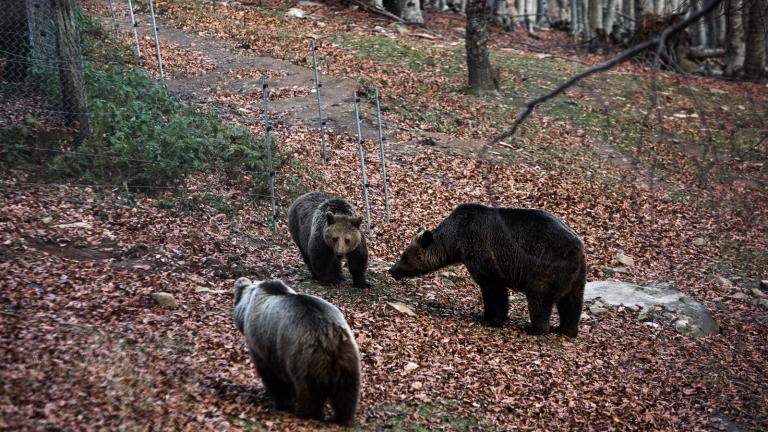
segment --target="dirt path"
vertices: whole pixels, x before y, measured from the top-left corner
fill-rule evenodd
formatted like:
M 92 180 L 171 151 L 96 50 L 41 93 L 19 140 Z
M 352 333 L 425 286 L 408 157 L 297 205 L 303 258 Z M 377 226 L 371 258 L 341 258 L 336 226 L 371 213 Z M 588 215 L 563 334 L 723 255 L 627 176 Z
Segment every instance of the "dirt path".
M 169 90 L 178 95 L 206 105 L 221 105 L 219 96 L 233 96 L 245 101 L 238 107 L 246 110 L 262 112 L 261 76 L 266 74 L 272 94 L 269 107 L 271 113 L 289 126 L 298 125 L 318 129 L 318 111 L 314 85 L 313 70 L 290 62 L 256 54 L 249 50 L 235 47 L 221 39 L 206 37 L 175 28 L 171 24 L 160 21 L 158 30 L 161 47 L 170 44 L 200 55 L 214 64 L 212 68 L 199 74 L 191 76 L 177 76 L 165 74 Z M 353 92 L 362 90 L 360 84 L 353 79 L 320 74 L 322 111 L 328 133 L 356 135 L 352 98 Z M 376 113 L 371 104 L 362 103 L 361 128 L 365 139 L 377 139 Z M 148 14 L 136 13 L 140 35 L 151 35 L 151 21 Z M 118 19 L 120 29 L 127 32 L 130 27 L 129 19 L 124 16 Z M 384 131 L 390 138 L 400 132 L 385 124 Z M 155 56 L 154 52 L 144 52 L 144 56 Z M 311 54 L 308 46 L 307 55 Z

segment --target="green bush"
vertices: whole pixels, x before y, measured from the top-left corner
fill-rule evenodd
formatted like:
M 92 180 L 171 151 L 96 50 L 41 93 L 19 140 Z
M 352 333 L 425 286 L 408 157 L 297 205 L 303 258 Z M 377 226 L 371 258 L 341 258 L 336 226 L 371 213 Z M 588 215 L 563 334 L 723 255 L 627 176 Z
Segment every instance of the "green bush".
M 81 15 L 81 38 L 84 50 L 86 87 L 90 117 L 90 134 L 70 152 L 63 152 L 47 160 L 50 178 L 77 178 L 85 181 L 113 184 L 124 184 L 134 189 L 174 185 L 191 173 L 215 169 L 228 173 L 267 173 L 264 143 L 244 127 L 223 124 L 214 110 L 201 111 L 168 95 L 164 87 L 140 69 L 131 66 L 133 55 L 128 47 L 111 38 L 92 17 Z M 5 152 L 5 159 L 18 153 Z

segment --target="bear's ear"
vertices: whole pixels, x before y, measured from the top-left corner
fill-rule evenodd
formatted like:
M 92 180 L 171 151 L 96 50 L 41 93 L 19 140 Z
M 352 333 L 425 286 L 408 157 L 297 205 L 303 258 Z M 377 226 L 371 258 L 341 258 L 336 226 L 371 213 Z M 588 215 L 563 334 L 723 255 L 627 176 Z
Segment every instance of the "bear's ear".
M 331 225 L 335 223 L 335 218 L 332 212 L 326 212 L 326 217 L 327 225 Z
M 362 222 L 362 218 L 361 216 L 357 216 L 357 217 L 350 219 L 350 222 L 354 227 L 359 228 L 360 228 Z
M 434 240 L 432 231 L 426 230 L 422 230 L 419 235 L 418 240 L 419 238 L 419 244 L 424 248 L 428 247 L 431 243 L 432 244 Z

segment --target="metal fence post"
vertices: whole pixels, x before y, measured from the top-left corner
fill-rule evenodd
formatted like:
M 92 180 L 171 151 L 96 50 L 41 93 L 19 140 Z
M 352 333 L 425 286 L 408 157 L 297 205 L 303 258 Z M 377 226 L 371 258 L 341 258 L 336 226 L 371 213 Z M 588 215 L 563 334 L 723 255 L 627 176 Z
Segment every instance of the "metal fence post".
M 384 142 L 386 139 L 383 135 L 382 126 L 380 104 L 380 95 L 378 90 L 376 87 L 375 92 L 378 128 L 378 133 L 380 145 L 380 153 L 383 182 L 383 187 L 385 203 L 386 224 L 390 224 L 390 208 L 388 196 L 388 186 L 386 166 L 386 159 L 384 146 Z
M 314 39 L 312 39 L 311 44 L 312 57 L 314 74 L 315 86 L 318 109 L 318 114 L 320 129 L 320 134 L 322 150 L 322 159 L 324 164 L 327 164 L 327 152 L 325 140 L 325 127 L 326 123 L 322 115 L 320 89 L 323 85 L 319 81 L 318 74 L 316 53 L 317 49 Z
M 368 188 L 364 157 L 363 139 L 362 136 L 360 120 L 359 105 L 360 99 L 359 99 L 356 91 L 353 91 L 354 109 L 357 132 L 357 138 L 361 168 L 361 177 L 365 208 L 366 212 L 368 229 L 368 235 L 371 236 L 371 220 L 368 196 Z
M 274 185 L 274 176 L 272 156 L 272 149 L 270 133 L 271 131 L 271 127 L 269 123 L 269 116 L 268 95 L 269 91 L 266 77 L 262 77 L 261 83 L 264 105 L 265 138 L 269 173 L 268 174 L 268 180 L 271 200 L 272 224 L 272 231 L 276 233 L 276 215 Z
M 112 19 L 113 27 L 115 33 L 117 36 L 119 30 L 114 6 L 112 0 L 108 0 L 108 4 L 110 9 Z
M 129 9 L 129 13 L 132 27 L 132 31 L 134 38 L 137 60 L 137 65 L 141 65 L 141 54 L 137 29 L 137 24 L 134 13 L 133 9 L 132 0 L 128 0 Z
M 166 85 L 165 80 L 163 66 L 161 56 L 160 44 L 158 39 L 157 28 L 156 20 L 154 10 L 154 0 L 149 0 L 150 8 L 150 12 L 152 24 L 152 27 L 154 38 L 158 63 L 158 67 L 161 80 L 164 86 Z

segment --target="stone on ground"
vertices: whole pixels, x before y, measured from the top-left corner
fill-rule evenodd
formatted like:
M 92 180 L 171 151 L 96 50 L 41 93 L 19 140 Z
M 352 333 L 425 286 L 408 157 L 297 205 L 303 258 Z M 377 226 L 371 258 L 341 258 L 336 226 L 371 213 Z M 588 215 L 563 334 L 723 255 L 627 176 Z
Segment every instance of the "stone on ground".
M 663 324 L 671 324 L 678 331 L 689 336 L 698 337 L 719 333 L 719 326 L 710 313 L 702 304 L 686 296 L 668 284 L 640 285 L 625 282 L 603 281 L 593 281 L 586 284 L 584 301 L 593 304 L 598 303 L 600 308 L 607 306 L 623 306 L 632 310 L 640 310 L 639 318 L 643 321 L 659 321 Z M 590 312 L 595 313 L 590 306 Z
M 150 295 L 154 302 L 160 306 L 160 307 L 173 309 L 178 307 L 178 304 L 172 294 L 164 292 L 154 292 L 150 294 Z
M 402 303 L 398 302 L 388 302 L 387 305 L 388 306 L 392 309 L 402 314 L 414 317 L 418 315 L 408 306 Z

